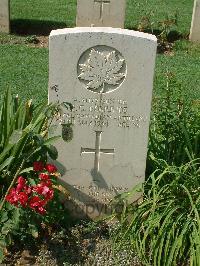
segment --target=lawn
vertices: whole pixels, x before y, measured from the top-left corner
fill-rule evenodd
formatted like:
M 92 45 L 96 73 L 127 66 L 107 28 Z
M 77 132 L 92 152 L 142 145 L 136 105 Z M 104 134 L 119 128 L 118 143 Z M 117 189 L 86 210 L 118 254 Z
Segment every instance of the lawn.
M 33 1 L 29 0 L 11 0 L 11 21 L 12 35 L 0 35 L 0 70 L 1 74 L 0 85 L 1 94 L 7 87 L 11 87 L 14 94 L 19 94 L 22 98 L 33 97 L 35 101 L 41 101 L 47 98 L 48 74 L 48 48 L 36 48 L 28 46 L 27 41 L 35 35 L 48 35 L 51 29 L 75 26 L 76 4 L 76 0 L 60 0 L 59 4 L 52 0 L 41 1 L 37 0 Z M 171 32 L 186 36 L 189 34 L 192 12 L 193 0 L 184 0 L 180 1 L 174 0 L 169 1 L 165 0 L 154 0 L 150 1 L 144 0 L 140 1 L 132 0 L 128 0 L 126 12 L 126 20 L 125 24 L 126 28 L 135 29 L 139 27 L 144 27 L 144 30 L 156 32 L 157 34 L 163 30 L 161 23 L 167 20 L 174 19 L 177 13 L 177 25 L 172 24 L 169 29 Z M 185 41 L 178 41 L 171 54 L 158 54 L 155 75 L 155 93 L 158 94 L 162 91 L 166 84 L 165 73 L 168 71 L 173 72 L 178 81 L 182 84 L 182 88 L 191 98 L 200 98 L 199 84 L 200 79 L 198 69 L 200 58 L 200 46 L 191 45 Z
M 200 99 L 200 73 L 199 69 L 200 59 L 200 46 L 195 45 L 187 41 L 177 41 L 174 46 L 172 54 L 161 54 L 157 55 L 157 57 L 154 84 L 154 91 L 156 95 L 160 95 L 166 87 L 166 73 L 169 72 L 174 76 L 174 79 L 181 87 L 182 92 L 188 97 L 192 99 Z
M 1 95 L 9 86 L 14 94 L 18 94 L 25 99 L 29 99 L 34 98 L 34 100 L 38 102 L 47 99 L 48 73 L 48 53 L 47 49 L 37 48 L 30 48 L 23 45 L 0 45 L 0 52 L 2 60 L 1 61 L 0 70 L 1 74 L 0 85 Z
M 147 17 L 152 24 L 152 29 L 157 29 L 160 23 L 169 18 L 174 18 L 177 14 L 177 27 L 173 27 L 172 29 L 179 32 L 183 34 L 188 34 L 190 29 L 191 20 L 193 7 L 193 0 L 152 0 L 151 1 L 147 0 L 128 0 L 127 4 L 126 17 L 126 28 L 136 28 L 141 21 L 143 17 Z

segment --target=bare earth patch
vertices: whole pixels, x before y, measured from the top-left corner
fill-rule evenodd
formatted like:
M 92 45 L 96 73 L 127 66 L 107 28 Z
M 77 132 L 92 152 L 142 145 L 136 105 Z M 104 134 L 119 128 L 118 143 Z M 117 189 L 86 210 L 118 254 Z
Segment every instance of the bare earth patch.
M 25 36 L 10 35 L 0 34 L 0 44 L 15 45 L 27 45 L 28 47 L 43 48 L 48 48 L 48 41 L 49 37 L 47 36 L 42 35 L 40 36 L 33 35 L 24 37 Z
M 58 229 L 48 233 L 44 234 L 40 240 L 32 243 L 27 243 L 20 247 L 17 242 L 8 253 L 3 265 L 17 266 L 18 265 L 32 265 L 39 266 L 43 265 L 48 266 L 59 266 L 63 265 L 72 266 L 92 266 L 90 265 L 99 266 L 141 266 L 137 258 L 129 248 L 128 246 L 123 246 L 123 249 L 114 252 L 112 242 L 110 239 L 110 235 L 112 228 L 106 223 L 102 223 L 98 224 L 82 222 L 82 223 L 72 227 L 68 230 L 64 229 Z

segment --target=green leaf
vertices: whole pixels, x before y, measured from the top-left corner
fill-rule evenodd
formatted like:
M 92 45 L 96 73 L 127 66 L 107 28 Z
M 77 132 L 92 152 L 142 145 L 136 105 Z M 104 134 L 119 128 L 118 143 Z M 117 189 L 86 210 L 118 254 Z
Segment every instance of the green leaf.
M 6 243 L 5 236 L 1 235 L 0 242 L 0 248 L 4 248 L 6 245 Z
M 12 107 L 12 103 L 11 105 L 12 100 L 11 91 L 9 87 L 5 94 L 3 105 L 2 116 L 1 122 L 3 126 L 3 131 L 4 141 L 6 141 L 8 134 L 10 130 L 10 124 L 11 126 L 10 120 L 13 116 Z
M 51 145 L 49 146 L 46 147 L 46 148 L 51 159 L 56 160 L 58 157 L 58 152 L 56 148 L 54 147 L 56 146 Z
M 18 208 L 14 208 L 12 217 L 12 221 L 16 224 L 19 222 L 20 214 L 20 209 Z
M 37 134 L 35 135 L 34 136 L 35 141 L 36 139 L 37 145 L 42 146 L 44 143 L 44 139 L 40 134 Z
M 33 167 L 29 167 L 29 168 L 24 169 L 19 173 L 20 175 L 24 173 L 31 173 L 29 172 L 33 171 Z
M 1 234 L 6 235 L 12 230 L 12 224 L 10 220 L 9 222 L 8 222 L 5 224 L 4 225 L 1 229 Z
M 45 139 L 44 145 L 46 146 L 50 145 L 55 142 L 61 138 L 61 136 L 56 136 L 49 138 L 46 140 Z
M 1 163 L 4 159 L 4 158 L 9 156 L 10 154 L 11 149 L 13 148 L 13 144 L 8 144 L 3 150 L 1 154 L 0 155 L 0 161 Z
M 19 130 L 14 130 L 11 136 L 10 135 L 9 143 L 11 144 L 15 144 L 19 141 L 22 136 L 23 132 L 21 129 L 17 129 Z
M 4 258 L 4 249 L 2 248 L 1 247 L 0 245 L 0 262 L 1 264 Z
M 6 243 L 6 247 L 7 246 L 11 245 L 12 241 L 11 234 L 10 233 L 8 234 L 7 235 L 5 239 Z
M 39 234 L 39 232 L 37 226 L 34 224 L 29 224 L 28 227 L 29 225 L 29 229 L 31 234 L 34 238 L 38 238 Z
M 30 178 L 29 176 L 29 182 L 31 186 L 35 186 L 36 184 L 36 182 L 34 178 Z
M 11 157 L 7 158 L 0 166 L 0 171 L 1 171 L 11 163 L 14 158 L 12 155 Z
M 0 223 L 3 223 L 7 221 L 8 219 L 8 215 L 7 211 L 1 211 L 0 218 Z

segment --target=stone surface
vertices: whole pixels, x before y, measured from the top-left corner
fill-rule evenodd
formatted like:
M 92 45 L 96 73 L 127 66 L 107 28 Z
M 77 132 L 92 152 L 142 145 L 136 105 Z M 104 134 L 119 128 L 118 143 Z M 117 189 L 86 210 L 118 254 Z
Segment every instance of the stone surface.
M 194 5 L 192 21 L 190 35 L 190 39 L 191 41 L 200 43 L 200 0 L 195 0 Z
M 124 28 L 124 27 L 126 0 L 77 0 L 77 19 L 76 23 L 77 27 L 88 27 L 92 26 L 97 27 L 109 27 Z
M 10 23 L 9 6 L 9 0 L 0 0 L 0 32 L 9 33 L 10 31 Z
M 62 174 L 62 180 L 72 194 L 72 199 L 76 204 L 71 206 L 75 214 L 84 214 L 93 218 L 110 213 L 113 209 L 108 205 L 114 196 L 130 190 L 145 179 L 145 172 L 148 137 L 153 81 L 154 68 L 157 44 L 155 36 L 143 33 L 126 30 L 109 28 L 75 28 L 52 31 L 50 37 L 49 93 L 49 102 L 64 102 L 61 120 L 54 121 L 54 125 L 51 129 L 50 134 L 62 134 L 64 139 L 72 134 L 71 127 L 73 131 L 73 140 L 68 143 L 61 139 L 56 143 L 59 153 L 59 157 L 56 163 Z M 74 107 L 71 112 L 68 103 L 72 103 Z M 136 200 L 141 194 L 131 199 Z

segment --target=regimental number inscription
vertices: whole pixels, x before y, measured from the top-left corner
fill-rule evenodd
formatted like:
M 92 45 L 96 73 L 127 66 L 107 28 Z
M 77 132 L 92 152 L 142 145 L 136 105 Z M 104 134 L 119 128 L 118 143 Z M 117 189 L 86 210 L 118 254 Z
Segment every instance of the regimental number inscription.
M 124 128 L 129 128 L 134 127 L 139 128 L 146 123 L 147 119 L 144 115 L 129 113 L 127 101 L 119 99 L 112 98 L 101 100 L 98 98 L 83 98 L 81 99 L 73 99 L 72 103 L 74 108 L 71 113 L 69 110 L 63 110 L 62 123 L 67 124 L 69 123 L 75 125 L 84 126 L 101 129 L 109 127 L 113 122 L 117 127 Z
M 121 54 L 115 49 L 107 46 L 96 46 L 91 48 L 83 53 L 80 58 L 78 64 L 77 71 L 80 82 L 84 84 L 87 89 L 93 92 L 100 93 L 107 93 L 119 88 L 125 79 L 126 75 L 126 64 L 125 60 Z

